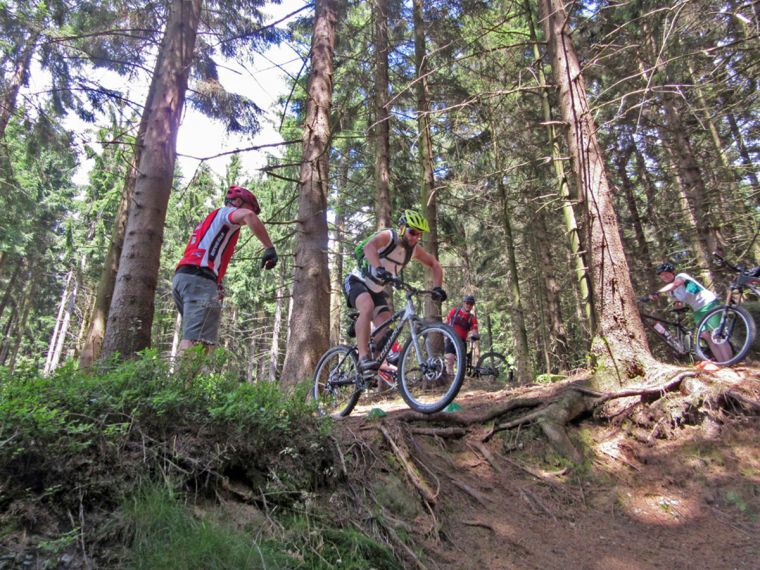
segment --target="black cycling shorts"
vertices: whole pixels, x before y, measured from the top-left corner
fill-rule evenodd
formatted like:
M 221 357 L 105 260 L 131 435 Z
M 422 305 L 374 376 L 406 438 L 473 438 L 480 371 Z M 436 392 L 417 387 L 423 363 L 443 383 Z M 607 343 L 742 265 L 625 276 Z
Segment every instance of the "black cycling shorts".
M 347 302 L 348 307 L 356 309 L 356 300 L 358 296 L 364 293 L 369 293 L 375 306 L 373 317 L 385 311 L 390 311 L 390 306 L 385 292 L 375 292 L 370 289 L 360 280 L 350 275 L 345 279 L 343 291 Z

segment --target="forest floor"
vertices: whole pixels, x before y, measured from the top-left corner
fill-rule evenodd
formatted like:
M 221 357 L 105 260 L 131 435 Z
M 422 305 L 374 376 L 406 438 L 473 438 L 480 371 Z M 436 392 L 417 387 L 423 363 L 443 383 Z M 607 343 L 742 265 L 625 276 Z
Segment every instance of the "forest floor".
M 420 551 L 405 552 L 405 567 L 452 569 L 613 569 L 696 568 L 725 569 L 760 568 L 760 411 L 753 406 L 760 400 L 760 368 L 740 367 L 696 376 L 688 394 L 677 391 L 663 395 L 653 406 L 641 407 L 634 398 L 619 402 L 614 413 L 604 421 L 590 416 L 574 423 L 569 433 L 586 460 L 576 468 L 557 455 L 538 428 L 529 426 L 499 433 L 484 445 L 473 444 L 489 426 L 469 427 L 468 434 L 427 431 L 419 421 L 411 423 L 401 401 L 371 402 L 336 424 L 340 442 L 356 470 L 357 460 L 365 469 L 349 477 L 355 497 L 359 486 L 368 488 L 389 542 L 398 544 L 393 535 L 412 535 Z M 465 385 L 457 400 L 463 409 L 455 413 L 475 417 L 507 398 L 524 397 L 542 388 L 523 387 L 491 392 Z M 719 408 L 715 395 L 728 393 L 741 394 L 740 399 Z M 388 415 L 377 421 L 363 415 L 372 405 L 382 408 Z M 743 399 L 749 408 L 735 404 Z
M 354 565 L 319 551 L 320 537 L 309 538 L 323 568 L 392 568 L 440 570 L 565 569 L 740 569 L 760 566 L 760 366 L 743 366 L 706 373 L 695 368 L 664 367 L 648 381 L 646 393 L 610 399 L 568 422 L 567 434 L 583 460 L 576 465 L 555 450 L 535 414 L 543 404 L 570 392 L 582 393 L 583 372 L 559 382 L 496 389 L 467 380 L 456 401 L 460 410 L 427 416 L 411 412 L 399 397 L 365 396 L 351 416 L 334 422 L 320 468 L 332 474 L 310 489 L 304 489 L 296 504 L 318 518 L 325 514 L 338 529 L 356 529 L 392 550 L 400 564 Z M 73 534 L 78 541 L 53 555 L 45 555 L 38 546 L 69 524 L 68 519 L 37 525 L 36 536 L 17 525 L 0 525 L 0 568 L 112 568 L 124 549 L 124 541 L 108 539 L 114 518 L 111 508 L 89 505 L 87 533 Z M 199 520 L 220 519 L 237 530 L 276 542 L 284 536 L 276 507 L 240 468 L 225 471 L 191 509 Z M 29 519 L 47 521 L 53 515 L 42 513 L 44 495 L 13 507 Z M 172 462 L 189 442 L 169 433 Z M 138 469 L 144 460 L 145 446 L 132 460 Z M 84 540 L 99 534 L 107 537 L 85 546 Z M 275 448 L 273 463 L 290 449 Z M 217 450 L 225 439 L 199 449 Z M 295 465 L 284 464 L 282 473 L 295 473 Z M 204 464 L 203 456 L 182 465 Z M 0 492 L 9 481 L 0 480 Z

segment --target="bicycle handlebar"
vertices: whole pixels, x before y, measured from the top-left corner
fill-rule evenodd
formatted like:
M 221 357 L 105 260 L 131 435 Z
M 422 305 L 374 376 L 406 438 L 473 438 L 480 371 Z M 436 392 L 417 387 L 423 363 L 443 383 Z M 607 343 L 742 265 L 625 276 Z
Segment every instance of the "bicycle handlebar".
M 410 294 L 415 295 L 429 295 L 433 293 L 432 291 L 428 290 L 418 289 L 402 280 L 400 277 L 394 277 L 387 281 L 387 282 L 391 284 L 394 288 L 403 290 Z
M 730 262 L 717 252 L 713 252 L 712 254 L 715 259 L 720 264 L 725 265 L 731 269 L 739 273 L 744 273 L 747 269 L 741 265 L 735 265 Z

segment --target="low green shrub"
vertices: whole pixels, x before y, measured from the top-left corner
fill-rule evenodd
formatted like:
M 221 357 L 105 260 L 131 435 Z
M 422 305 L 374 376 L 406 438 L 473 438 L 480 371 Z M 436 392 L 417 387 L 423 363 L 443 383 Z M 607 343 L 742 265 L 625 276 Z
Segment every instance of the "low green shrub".
M 319 421 L 305 395 L 305 387 L 288 395 L 275 383 L 245 384 L 224 369 L 224 352 L 218 351 L 212 357 L 190 356 L 177 371 L 171 373 L 168 363 L 149 349 L 133 360 L 105 362 L 93 371 L 78 371 L 73 363 L 67 363 L 48 377 L 28 374 L 12 377 L 0 369 L 0 477 L 10 480 L 8 500 L 16 493 L 41 493 L 56 486 L 55 499 L 63 499 L 62 508 L 79 505 L 79 493 L 84 492 L 84 499 L 116 501 L 136 483 L 155 474 L 172 475 L 197 489 L 227 476 L 242 479 L 246 484 L 263 489 L 273 487 L 284 501 L 320 484 L 331 474 L 332 453 L 326 437 L 330 422 Z M 67 505 L 66 496 L 76 503 Z

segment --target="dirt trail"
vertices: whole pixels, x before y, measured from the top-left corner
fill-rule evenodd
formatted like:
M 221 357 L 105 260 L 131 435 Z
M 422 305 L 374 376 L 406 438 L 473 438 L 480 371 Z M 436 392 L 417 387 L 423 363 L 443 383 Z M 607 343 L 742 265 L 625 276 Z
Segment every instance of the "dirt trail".
M 480 450 L 472 445 L 473 438 L 430 436 L 398 419 L 404 406 L 392 401 L 379 404 L 389 414 L 380 420 L 369 420 L 358 414 L 338 423 L 338 432 L 352 476 L 350 486 L 362 485 L 371 476 L 370 494 L 386 536 L 410 534 L 423 549 L 422 556 L 406 553 L 406 567 L 453 569 L 629 569 L 760 568 L 760 417 L 735 410 L 704 410 L 692 418 L 679 418 L 677 402 L 685 397 L 677 394 L 664 397 L 661 406 L 673 404 L 670 426 L 658 420 L 651 429 L 632 422 L 613 423 L 590 418 L 575 426 L 573 438 L 587 459 L 582 469 L 572 469 L 552 450 L 538 429 L 531 427 L 501 433 Z M 699 378 L 705 387 L 736 390 L 755 401 L 760 400 L 760 370 L 747 368 Z M 465 413 L 489 406 L 507 394 L 465 390 L 457 400 Z M 404 442 L 417 472 L 432 494 L 426 501 L 391 446 L 388 436 L 396 443 Z

